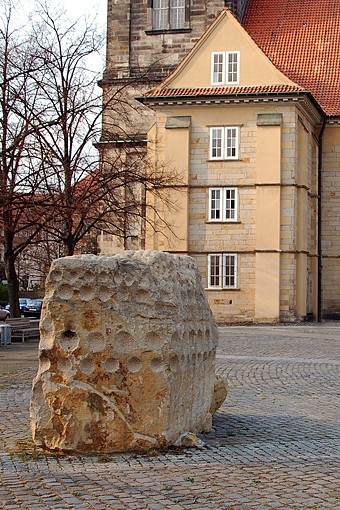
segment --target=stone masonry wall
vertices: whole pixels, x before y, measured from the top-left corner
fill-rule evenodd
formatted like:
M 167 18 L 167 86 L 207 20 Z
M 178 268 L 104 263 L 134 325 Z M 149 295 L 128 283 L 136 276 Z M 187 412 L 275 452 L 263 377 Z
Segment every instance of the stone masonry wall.
M 210 161 L 209 156 L 209 125 L 214 125 L 214 110 L 181 108 L 181 116 L 191 116 L 190 170 L 188 248 L 189 253 L 195 260 L 200 270 L 210 305 L 218 323 L 231 322 L 252 321 L 254 317 L 255 288 L 255 254 L 257 234 L 256 227 L 256 190 L 257 132 L 256 117 L 258 113 L 282 113 L 281 142 L 281 175 L 280 244 L 281 248 L 280 291 L 280 318 L 285 321 L 293 321 L 299 318 L 296 305 L 297 297 L 298 252 L 300 248 L 298 241 L 298 213 L 298 193 L 302 184 L 308 203 L 306 221 L 306 246 L 303 247 L 307 261 L 307 270 L 311 271 L 317 248 L 317 201 L 316 184 L 317 158 L 315 152 L 315 142 L 312 135 L 312 128 L 307 119 L 303 119 L 307 134 L 307 140 L 303 156 L 308 168 L 306 182 L 300 183 L 298 173 L 298 134 L 300 119 L 294 106 L 256 107 L 225 107 L 224 122 L 233 124 L 236 118 L 240 125 L 240 159 L 236 161 Z M 209 253 L 224 253 L 238 253 L 238 288 L 226 290 L 209 289 L 207 259 Z M 208 193 L 210 187 L 237 187 L 239 200 L 238 221 L 234 223 L 216 222 L 209 222 Z M 165 124 L 165 117 L 177 114 L 169 108 L 158 114 L 157 121 L 160 132 Z M 308 274 L 304 277 L 306 284 Z
M 326 127 L 324 138 L 323 153 L 322 192 L 322 282 L 323 317 L 340 319 L 340 225 L 339 221 L 340 199 L 340 127 L 338 126 Z
M 115 77 L 120 78 L 129 77 L 152 66 L 157 70 L 157 78 L 165 77 L 183 58 L 201 36 L 205 30 L 224 7 L 224 0 L 194 0 L 190 2 L 190 21 L 186 29 L 158 32 L 152 30 L 152 9 L 150 0 L 141 0 L 137 2 L 122 0 L 118 3 L 113 0 L 108 0 L 108 9 L 107 52 L 107 63 L 104 79 Z

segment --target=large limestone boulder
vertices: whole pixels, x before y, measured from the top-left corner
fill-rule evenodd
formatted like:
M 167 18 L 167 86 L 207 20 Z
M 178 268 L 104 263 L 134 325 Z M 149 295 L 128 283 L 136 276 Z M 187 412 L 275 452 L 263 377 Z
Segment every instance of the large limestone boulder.
M 192 259 L 154 251 L 136 251 L 101 257 L 89 255 L 68 257 L 54 261 L 47 279 L 41 324 L 40 361 L 37 375 L 34 379 L 31 400 L 31 426 L 35 443 L 47 449 L 84 452 L 107 452 L 145 449 L 170 446 L 182 434 L 189 431 L 196 433 L 209 430 L 211 426 L 211 414 L 216 408 L 215 377 L 215 353 L 218 340 L 218 332 L 201 284 L 200 275 Z

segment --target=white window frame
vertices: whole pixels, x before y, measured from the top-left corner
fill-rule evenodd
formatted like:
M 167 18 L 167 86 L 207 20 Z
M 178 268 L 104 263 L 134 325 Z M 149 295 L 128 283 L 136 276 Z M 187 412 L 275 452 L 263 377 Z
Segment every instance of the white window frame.
M 209 188 L 209 221 L 214 222 L 234 222 L 238 221 L 238 189 L 234 187 L 228 187 L 224 188 Z
M 211 83 L 215 85 L 220 85 L 224 84 L 225 80 L 225 52 L 214 52 L 212 53 L 211 64 Z
M 210 128 L 210 159 L 215 160 L 235 160 L 239 159 L 239 126 L 218 126 Z
M 240 51 L 229 51 L 227 52 L 212 52 L 211 59 L 211 84 L 216 85 L 222 85 L 239 84 L 240 80 Z
M 226 52 L 226 84 L 239 84 L 240 80 L 240 52 L 238 51 L 234 51 L 232 52 Z
M 186 0 L 153 0 L 152 15 L 152 24 L 153 30 L 172 30 L 181 29 L 185 28 L 186 24 Z
M 238 288 L 238 258 L 237 254 L 229 253 L 220 253 L 216 254 L 208 254 L 208 289 L 234 289 Z

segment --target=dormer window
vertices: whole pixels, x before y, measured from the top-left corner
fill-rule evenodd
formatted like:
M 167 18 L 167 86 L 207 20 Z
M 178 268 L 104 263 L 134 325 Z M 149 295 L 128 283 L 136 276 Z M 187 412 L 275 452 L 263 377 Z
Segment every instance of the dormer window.
M 184 28 L 186 25 L 186 0 L 153 0 L 152 7 L 152 26 L 153 30 L 174 30 Z
M 211 81 L 213 85 L 220 85 L 239 84 L 240 52 L 236 51 L 237 52 L 216 52 L 212 53 L 212 72 Z

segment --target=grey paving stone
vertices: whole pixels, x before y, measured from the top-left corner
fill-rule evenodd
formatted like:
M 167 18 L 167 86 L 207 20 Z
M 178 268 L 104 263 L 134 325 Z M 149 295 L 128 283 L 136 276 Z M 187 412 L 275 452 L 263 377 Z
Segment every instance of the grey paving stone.
M 325 323 L 320 325 L 286 326 L 237 326 L 220 328 L 220 345 L 217 358 L 217 371 L 230 379 L 228 400 L 214 417 L 213 431 L 201 436 L 208 446 L 201 450 L 187 450 L 181 453 L 171 452 L 150 457 L 127 454 L 113 455 L 108 458 L 71 456 L 62 458 L 50 456 L 31 456 L 28 412 L 31 382 L 37 367 L 37 344 L 31 343 L 0 348 L 0 509 L 65 510 L 70 508 L 93 510 L 250 510 L 280 509 L 285 510 L 340 510 L 339 471 L 340 432 L 339 425 L 340 323 Z

